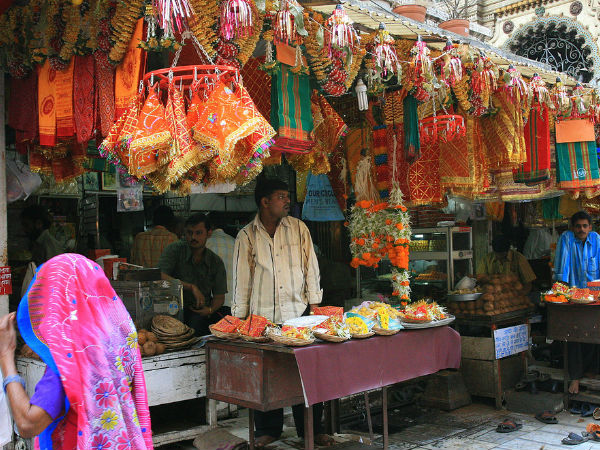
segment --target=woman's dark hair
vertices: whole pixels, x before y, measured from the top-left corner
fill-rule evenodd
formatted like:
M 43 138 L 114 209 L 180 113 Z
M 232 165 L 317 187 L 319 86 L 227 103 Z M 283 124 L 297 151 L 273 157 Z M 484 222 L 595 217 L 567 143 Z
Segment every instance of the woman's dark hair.
M 205 223 L 205 227 L 208 231 L 210 228 L 210 223 L 208 218 L 206 214 L 200 213 L 196 213 L 190 216 L 189 216 L 185 222 L 185 226 L 195 226 L 201 223 Z
M 583 211 L 579 211 L 572 215 L 572 216 L 570 220 L 570 223 L 573 228 L 577 222 L 581 220 L 587 220 L 590 225 L 592 224 L 592 219 L 590 215 L 587 212 Z
M 288 191 L 289 189 L 287 183 L 279 179 L 275 178 L 260 178 L 257 182 L 255 190 L 255 202 L 260 209 L 260 205 L 262 198 L 271 196 L 275 191 L 283 190 L 281 191 Z

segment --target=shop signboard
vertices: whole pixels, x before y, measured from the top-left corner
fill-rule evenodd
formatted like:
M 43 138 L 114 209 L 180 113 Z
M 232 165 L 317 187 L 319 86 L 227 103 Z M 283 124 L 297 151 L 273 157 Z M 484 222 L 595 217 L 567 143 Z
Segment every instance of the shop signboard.
M 0 295 L 8 295 L 12 294 L 12 276 L 10 267 L 0 267 Z
M 500 359 L 512 355 L 528 350 L 529 346 L 528 326 L 525 324 L 494 330 L 495 355 L 496 359 Z

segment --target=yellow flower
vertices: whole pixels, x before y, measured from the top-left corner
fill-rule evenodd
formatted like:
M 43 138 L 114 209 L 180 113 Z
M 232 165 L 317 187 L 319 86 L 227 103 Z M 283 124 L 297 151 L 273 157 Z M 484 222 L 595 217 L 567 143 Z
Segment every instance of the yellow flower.
M 126 339 L 127 344 L 130 348 L 135 349 L 138 347 L 138 336 L 137 331 L 134 331 L 128 335 Z
M 117 426 L 118 422 L 118 417 L 116 413 L 111 410 L 107 410 L 102 414 L 101 419 L 101 423 L 102 427 L 106 430 L 112 430 Z

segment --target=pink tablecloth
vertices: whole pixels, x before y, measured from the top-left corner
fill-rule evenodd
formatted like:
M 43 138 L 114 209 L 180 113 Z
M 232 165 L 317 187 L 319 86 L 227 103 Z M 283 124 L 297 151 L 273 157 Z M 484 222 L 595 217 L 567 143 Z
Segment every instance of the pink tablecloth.
M 404 331 L 392 336 L 377 336 L 362 340 L 355 339 L 342 343 L 327 343 L 300 348 L 294 350 L 303 386 L 306 405 L 310 405 L 389 385 L 433 373 L 446 368 L 456 368 L 460 367 L 461 351 L 460 335 L 454 330 L 446 326 L 419 330 Z

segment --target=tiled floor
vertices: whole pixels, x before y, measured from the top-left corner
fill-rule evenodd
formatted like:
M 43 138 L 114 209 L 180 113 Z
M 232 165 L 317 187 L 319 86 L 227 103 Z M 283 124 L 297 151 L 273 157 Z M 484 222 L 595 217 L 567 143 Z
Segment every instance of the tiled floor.
M 419 409 L 414 406 L 410 412 L 411 421 L 403 420 L 403 411 L 397 410 L 390 412 L 390 424 L 395 432 L 390 435 L 390 450 L 492 450 L 555 450 L 569 448 L 561 443 L 561 439 L 571 432 L 581 433 L 587 424 L 594 421 L 591 417 L 584 419 L 564 411 L 558 414 L 559 423 L 552 425 L 543 424 L 530 415 L 517 414 L 504 411 L 497 411 L 490 405 L 474 404 L 449 413 L 433 410 Z M 285 426 L 282 438 L 267 448 L 274 450 L 295 450 L 303 448 L 302 443 L 296 436 L 294 428 Z M 236 419 L 221 422 L 220 425 L 236 436 L 248 439 L 247 417 L 240 417 Z M 523 424 L 522 430 L 510 433 L 497 433 L 494 428 L 507 416 Z M 369 435 L 363 430 L 344 429 L 343 434 L 336 440 L 358 439 L 362 436 L 366 441 Z M 193 450 L 191 442 L 162 447 L 161 450 Z M 589 441 L 575 447 L 580 450 L 600 449 L 600 443 Z M 381 447 L 381 436 L 375 434 L 375 444 Z

